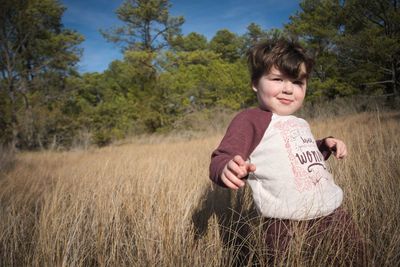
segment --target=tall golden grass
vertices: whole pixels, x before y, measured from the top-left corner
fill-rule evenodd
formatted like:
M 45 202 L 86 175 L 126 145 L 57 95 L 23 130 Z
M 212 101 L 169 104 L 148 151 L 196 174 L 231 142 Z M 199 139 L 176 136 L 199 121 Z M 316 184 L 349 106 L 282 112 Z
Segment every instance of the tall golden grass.
M 213 266 L 254 265 L 267 266 L 267 262 L 260 224 L 261 220 L 253 210 L 249 187 L 235 192 L 213 186 L 208 178 L 208 168 L 211 151 L 219 144 L 222 133 L 192 138 L 176 136 L 152 137 L 130 140 L 127 144 L 110 146 L 105 148 L 62 152 L 43 151 L 16 154 L 12 167 L 2 168 L 0 179 L 0 266 Z M 350 155 L 343 161 L 329 160 L 337 182 L 345 191 L 344 206 L 352 215 L 368 245 L 367 261 L 373 266 L 400 266 L 400 260 L 400 151 L 400 114 L 372 112 L 311 122 L 315 137 L 336 136 L 346 141 Z M 346 247 L 340 248 L 333 252 L 323 246 L 306 254 L 299 243 L 291 249 L 287 261 L 275 264 L 293 266 L 329 266 L 328 255 L 333 253 L 339 260 L 334 264 L 345 265 Z

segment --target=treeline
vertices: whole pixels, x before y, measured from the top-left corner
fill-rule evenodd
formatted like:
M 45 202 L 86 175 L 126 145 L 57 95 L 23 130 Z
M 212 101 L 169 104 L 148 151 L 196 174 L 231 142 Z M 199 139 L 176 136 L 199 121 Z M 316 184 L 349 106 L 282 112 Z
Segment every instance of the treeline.
M 170 4 L 168 0 L 125 0 L 115 13 L 124 26 L 101 30 L 101 34 L 108 40 L 119 44 L 124 57 L 111 63 L 104 73 L 78 73 L 76 67 L 82 52 L 78 45 L 85 39 L 82 35 L 63 26 L 61 20 L 65 8 L 57 0 L 2 0 L 0 14 L 0 142 L 24 149 L 54 146 L 70 147 L 85 140 L 101 145 L 136 133 L 167 131 L 174 127 L 174 123 L 189 113 L 209 110 L 218 107 L 236 110 L 254 105 L 255 98 L 250 87 L 246 63 L 246 50 L 260 40 L 284 37 L 297 39 L 305 45 L 316 60 L 315 68 L 308 87 L 307 97 L 309 101 L 329 100 L 339 96 L 361 95 L 387 95 L 393 98 L 399 95 L 400 43 L 400 22 L 399 1 L 387 0 L 350 0 L 346 1 L 326 0 L 302 0 L 299 10 L 282 29 L 265 29 L 252 22 L 244 35 L 239 35 L 226 29 L 220 29 L 209 41 L 204 35 L 194 32 L 184 35 L 180 32 L 185 18 L 171 16 L 169 12 Z

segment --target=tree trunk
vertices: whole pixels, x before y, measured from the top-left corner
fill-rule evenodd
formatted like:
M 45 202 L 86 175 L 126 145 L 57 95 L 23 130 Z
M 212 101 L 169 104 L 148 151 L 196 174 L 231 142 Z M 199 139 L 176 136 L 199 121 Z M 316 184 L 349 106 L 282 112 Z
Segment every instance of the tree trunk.
M 395 59 L 393 60 L 392 61 L 392 72 L 393 88 L 393 92 L 395 96 L 398 96 L 398 85 L 397 87 L 398 79 L 397 62 Z
M 15 85 L 14 78 L 11 71 L 8 71 L 8 74 L 5 87 L 7 91 L 7 95 L 10 101 L 10 108 L 11 130 L 11 139 L 10 148 L 14 150 L 18 145 L 18 132 L 19 134 L 18 128 L 17 105 L 17 98 Z
M 10 85 L 9 86 L 9 91 L 8 91 L 11 104 L 11 125 L 12 129 L 11 144 L 11 149 L 15 149 L 17 147 L 18 143 L 18 122 L 17 115 L 16 98 L 14 89 L 12 84 Z

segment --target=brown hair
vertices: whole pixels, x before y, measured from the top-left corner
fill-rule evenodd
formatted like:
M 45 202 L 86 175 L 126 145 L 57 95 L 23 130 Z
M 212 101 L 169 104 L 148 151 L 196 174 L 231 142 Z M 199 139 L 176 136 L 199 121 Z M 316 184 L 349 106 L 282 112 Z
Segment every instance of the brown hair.
M 301 66 L 304 62 L 306 71 L 306 77 L 308 78 L 312 69 L 314 61 L 306 52 L 304 48 L 297 42 L 281 38 L 277 40 L 270 40 L 259 43 L 250 48 L 248 55 L 248 64 L 251 76 L 251 80 L 254 85 L 262 76 L 270 71 L 271 67 L 275 67 L 284 74 L 295 79 L 300 78 Z

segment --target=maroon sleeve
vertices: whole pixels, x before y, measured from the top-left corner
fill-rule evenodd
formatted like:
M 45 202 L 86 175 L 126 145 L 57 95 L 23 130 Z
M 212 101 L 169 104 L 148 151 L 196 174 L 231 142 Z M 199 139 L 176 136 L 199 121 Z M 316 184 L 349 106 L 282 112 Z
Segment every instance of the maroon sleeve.
M 229 160 L 230 160 L 236 155 L 240 155 L 244 160 L 248 159 L 250 155 L 261 140 L 271 120 L 272 113 L 256 108 L 254 109 L 249 109 L 242 112 L 235 116 L 228 128 L 225 135 L 217 149 L 212 153 L 210 167 L 210 179 L 220 186 L 226 187 L 224 183 L 221 180 L 220 176 L 223 169 Z
M 334 138 L 331 136 L 321 139 L 316 141 L 317 146 L 319 150 L 322 154 L 324 158 L 325 161 L 328 160 L 328 159 L 332 153 L 332 151 L 326 146 L 325 139 L 330 138 Z

